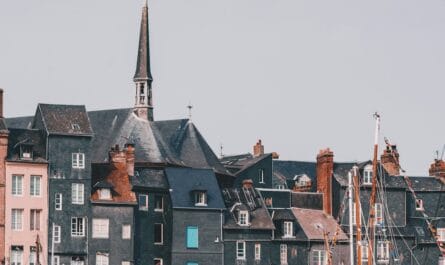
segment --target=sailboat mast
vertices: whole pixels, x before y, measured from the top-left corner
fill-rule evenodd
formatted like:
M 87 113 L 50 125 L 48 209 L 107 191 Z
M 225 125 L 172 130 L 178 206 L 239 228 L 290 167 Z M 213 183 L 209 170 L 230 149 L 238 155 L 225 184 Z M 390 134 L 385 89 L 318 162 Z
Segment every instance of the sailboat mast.
M 375 203 L 376 199 L 377 177 L 377 165 L 378 147 L 379 137 L 380 121 L 380 117 L 378 113 L 374 113 L 374 117 L 376 121 L 375 128 L 374 154 L 373 159 L 372 187 L 370 199 L 370 204 L 369 231 L 368 258 L 368 265 L 372 265 L 374 257 L 374 252 L 375 222 Z
M 354 258 L 354 248 L 353 229 L 353 217 L 352 213 L 353 207 L 353 189 L 352 178 L 352 174 L 350 171 L 348 174 L 348 191 L 349 211 L 349 224 L 350 244 L 350 259 L 351 263 L 349 264 L 353 264 Z
M 356 231 L 356 243 L 357 263 L 355 264 L 361 264 L 362 255 L 361 250 L 361 211 L 360 194 L 360 190 L 358 176 L 358 167 L 354 165 L 353 170 L 354 194 L 355 199 Z

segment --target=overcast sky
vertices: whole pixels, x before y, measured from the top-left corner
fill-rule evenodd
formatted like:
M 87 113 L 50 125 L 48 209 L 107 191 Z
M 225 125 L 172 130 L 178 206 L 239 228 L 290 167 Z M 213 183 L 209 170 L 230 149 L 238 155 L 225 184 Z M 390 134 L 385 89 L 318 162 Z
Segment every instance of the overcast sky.
M 445 98 L 445 1 L 395 0 L 355 1 L 277 0 L 149 0 L 153 88 L 156 120 L 186 118 L 189 101 L 193 106 L 193 121 L 217 154 L 222 142 L 224 154 L 249 153 L 257 139 L 262 138 L 267 152 L 278 151 L 281 159 L 314 161 L 319 149 L 329 147 L 334 151 L 336 161 L 368 160 L 372 155 L 374 121 L 371 114 L 378 110 L 382 116 L 381 135 L 398 144 L 402 166 L 412 175 L 426 175 L 429 165 L 445 142 L 444 102 Z M 5 113 L 7 117 L 33 115 L 38 103 L 85 104 L 89 110 L 132 107 L 134 103 L 134 86 L 132 80 L 135 68 L 142 0 L 80 0 L 72 1 L 50 0 L 30 0 L 14 1 L 0 0 L 0 87 L 5 89 Z

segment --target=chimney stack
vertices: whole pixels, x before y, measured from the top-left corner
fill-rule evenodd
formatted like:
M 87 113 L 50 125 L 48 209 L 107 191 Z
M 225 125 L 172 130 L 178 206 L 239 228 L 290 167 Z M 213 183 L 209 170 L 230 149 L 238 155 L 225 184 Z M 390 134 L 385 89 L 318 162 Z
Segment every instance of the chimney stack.
M 431 165 L 429 171 L 429 175 L 437 178 L 440 180 L 445 184 L 445 161 L 441 159 L 435 159 L 435 160 Z
M 333 157 L 334 159 L 334 153 L 328 148 L 326 149 L 320 150 L 317 156 L 316 174 L 317 176 L 317 192 L 323 193 L 323 208 L 324 212 L 328 214 L 332 214 L 332 181 L 334 162 Z
M 264 154 L 264 145 L 263 147 L 262 142 L 260 138 L 257 143 L 254 145 L 253 149 L 253 153 L 254 157 L 256 157 L 260 156 Z
M 248 189 L 253 188 L 253 181 L 250 179 L 245 179 L 247 180 L 243 180 L 242 184 L 243 188 Z
M 0 88 L 0 118 L 4 118 L 3 111 L 4 106 L 3 105 L 3 91 L 4 93 L 3 89 Z
M 400 174 L 399 154 L 396 145 L 387 145 L 386 148 L 381 156 L 381 162 L 385 170 L 392 176 L 399 176 Z
M 126 162 L 127 172 L 129 176 L 134 176 L 135 157 L 135 151 L 134 144 L 130 143 L 128 143 L 125 145 L 126 155 Z

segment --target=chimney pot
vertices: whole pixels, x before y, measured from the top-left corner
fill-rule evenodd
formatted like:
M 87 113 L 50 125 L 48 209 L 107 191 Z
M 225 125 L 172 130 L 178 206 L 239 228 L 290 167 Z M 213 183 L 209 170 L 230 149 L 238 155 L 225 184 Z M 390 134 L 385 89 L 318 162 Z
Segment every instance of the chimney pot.
M 260 156 L 264 154 L 264 145 L 263 147 L 262 142 L 260 138 L 257 143 L 254 145 L 253 149 L 253 153 L 254 157 L 256 157 Z

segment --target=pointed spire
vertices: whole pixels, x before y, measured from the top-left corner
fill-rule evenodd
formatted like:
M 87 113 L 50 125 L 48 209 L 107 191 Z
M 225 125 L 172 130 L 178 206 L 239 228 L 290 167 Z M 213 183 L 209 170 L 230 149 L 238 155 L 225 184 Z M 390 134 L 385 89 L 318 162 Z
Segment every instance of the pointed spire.
M 150 64 L 149 38 L 148 12 L 148 6 L 147 1 L 143 1 L 145 2 L 142 10 L 142 15 L 140 28 L 139 43 L 136 71 L 134 77 L 134 81 L 147 81 L 151 83 L 152 79 Z

